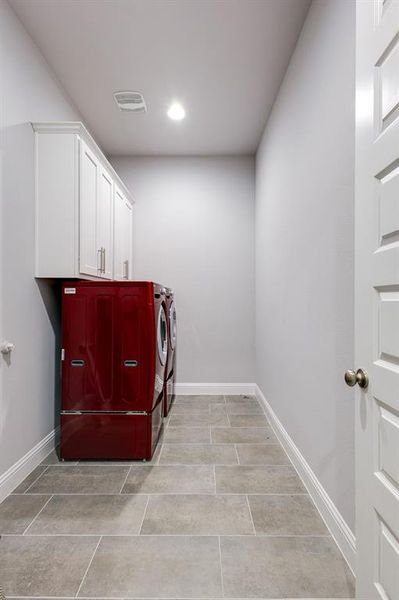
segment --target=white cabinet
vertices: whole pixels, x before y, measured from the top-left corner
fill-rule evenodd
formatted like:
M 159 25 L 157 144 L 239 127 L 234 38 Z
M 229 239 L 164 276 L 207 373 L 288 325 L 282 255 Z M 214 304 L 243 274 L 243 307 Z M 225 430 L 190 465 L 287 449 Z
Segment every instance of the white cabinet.
M 34 123 L 33 127 L 35 134 L 36 222 L 36 277 L 63 278 L 78 278 L 130 279 L 132 271 L 132 202 L 127 189 L 90 135 L 81 123 Z
M 107 279 L 113 279 L 113 244 L 114 232 L 115 230 L 117 240 L 120 236 L 122 232 L 114 227 L 114 186 L 112 178 L 105 169 L 101 166 L 99 178 L 99 190 L 97 208 L 97 245 L 100 261 L 99 266 L 103 277 Z
M 82 274 L 112 279 L 113 247 L 113 181 L 111 176 L 85 142 L 80 140 L 80 180 L 79 207 L 80 211 L 79 218 L 79 270 Z M 117 231 L 117 238 L 124 233 Z
M 117 280 L 124 280 L 132 279 L 132 206 L 118 186 L 115 186 L 114 207 L 114 215 L 115 229 L 119 231 L 120 235 L 114 240 L 114 278 Z
M 86 275 L 97 276 L 100 272 L 102 261 L 102 254 L 99 258 L 100 247 L 97 243 L 97 223 L 98 219 L 97 215 L 99 196 L 99 187 L 100 165 L 98 160 L 85 143 L 81 140 L 80 145 L 79 210 L 80 208 L 79 221 L 79 272 Z

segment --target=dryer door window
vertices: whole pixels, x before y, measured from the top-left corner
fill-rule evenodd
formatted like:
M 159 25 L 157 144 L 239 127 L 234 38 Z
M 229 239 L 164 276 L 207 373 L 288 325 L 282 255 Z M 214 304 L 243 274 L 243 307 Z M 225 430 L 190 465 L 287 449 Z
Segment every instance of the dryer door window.
M 175 349 L 176 345 L 177 333 L 177 323 L 176 310 L 174 302 L 172 302 L 169 312 L 169 316 L 170 336 L 170 341 L 172 349 Z
M 158 317 L 157 334 L 157 346 L 159 359 L 162 365 L 165 365 L 167 356 L 167 347 L 168 343 L 167 334 L 167 323 L 166 318 L 165 311 L 163 306 L 161 306 Z

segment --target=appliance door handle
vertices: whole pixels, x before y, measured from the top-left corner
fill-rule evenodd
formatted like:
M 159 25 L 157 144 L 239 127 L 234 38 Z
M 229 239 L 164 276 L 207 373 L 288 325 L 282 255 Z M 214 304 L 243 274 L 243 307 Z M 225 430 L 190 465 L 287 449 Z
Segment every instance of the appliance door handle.
M 130 368 L 139 366 L 138 365 L 138 361 L 136 360 L 125 360 L 124 362 L 124 366 Z
M 104 246 L 102 249 L 102 259 L 103 257 L 102 264 L 102 271 L 105 275 L 106 265 L 106 250 Z
M 71 366 L 74 367 L 84 367 L 85 363 L 85 361 L 81 359 L 72 359 L 70 362 Z
M 129 260 L 125 260 L 123 264 L 123 270 L 124 272 L 123 277 L 124 279 L 128 279 L 129 277 Z

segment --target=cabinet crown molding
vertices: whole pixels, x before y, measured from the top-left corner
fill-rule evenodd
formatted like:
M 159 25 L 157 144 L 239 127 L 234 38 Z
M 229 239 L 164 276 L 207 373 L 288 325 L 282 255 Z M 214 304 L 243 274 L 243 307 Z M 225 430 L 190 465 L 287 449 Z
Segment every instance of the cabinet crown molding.
M 65 121 L 53 122 L 49 122 L 31 122 L 31 125 L 35 133 L 57 134 L 62 133 L 79 135 L 106 164 L 108 169 L 123 191 L 128 197 L 132 205 L 135 201 L 131 193 L 112 166 L 108 159 L 86 127 L 81 121 Z

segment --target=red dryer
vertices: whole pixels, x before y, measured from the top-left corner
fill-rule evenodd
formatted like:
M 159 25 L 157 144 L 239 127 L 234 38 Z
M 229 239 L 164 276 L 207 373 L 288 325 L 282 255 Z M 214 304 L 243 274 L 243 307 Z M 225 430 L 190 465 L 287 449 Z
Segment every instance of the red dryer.
M 164 397 L 164 416 L 168 415 L 172 403 L 174 399 L 175 391 L 175 363 L 177 336 L 177 321 L 173 290 L 165 287 L 165 300 L 168 329 L 168 343 L 167 366 L 165 374 Z
M 164 382 L 168 350 L 167 322 L 164 287 L 150 282 L 97 282 L 80 281 L 64 283 L 62 289 L 62 368 L 61 437 L 60 455 L 62 459 L 151 459 L 162 427 Z

